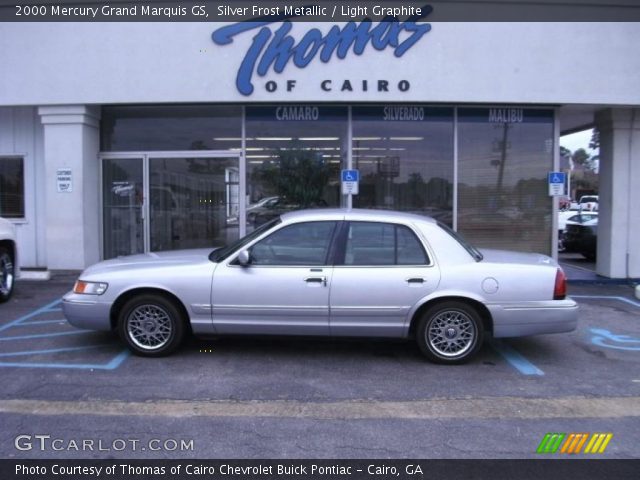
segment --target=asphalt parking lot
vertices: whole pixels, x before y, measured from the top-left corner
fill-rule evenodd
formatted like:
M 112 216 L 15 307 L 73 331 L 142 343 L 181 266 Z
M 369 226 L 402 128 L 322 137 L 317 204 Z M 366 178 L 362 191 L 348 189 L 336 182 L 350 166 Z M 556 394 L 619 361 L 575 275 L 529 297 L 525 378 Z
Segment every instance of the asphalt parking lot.
M 546 433 L 613 433 L 610 441 L 598 458 L 640 458 L 640 304 L 629 285 L 572 285 L 569 292 L 581 303 L 580 327 L 573 333 L 487 342 L 478 357 L 465 366 L 439 366 L 425 362 L 414 343 L 391 341 L 272 338 L 193 339 L 173 357 L 147 360 L 130 355 L 114 335 L 77 330 L 65 322 L 58 300 L 73 285 L 74 275 L 58 275 L 48 282 L 19 282 L 13 300 L 0 306 L 0 457 L 9 458 L 532 458 Z M 73 447 L 86 440 L 94 440 L 93 448 Z M 51 436 L 36 442 L 36 435 Z

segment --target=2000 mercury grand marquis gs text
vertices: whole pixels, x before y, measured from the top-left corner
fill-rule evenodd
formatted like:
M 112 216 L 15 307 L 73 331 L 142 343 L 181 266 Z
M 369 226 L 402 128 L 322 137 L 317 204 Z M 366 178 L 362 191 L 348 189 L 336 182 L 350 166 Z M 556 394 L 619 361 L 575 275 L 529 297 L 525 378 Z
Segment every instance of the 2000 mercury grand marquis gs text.
M 173 352 L 182 342 L 188 332 L 205 335 L 240 334 L 276 334 L 415 338 L 422 352 L 432 361 L 443 363 L 461 363 L 470 359 L 479 349 L 485 334 L 506 337 L 573 331 L 577 324 L 577 304 L 566 296 L 565 274 L 553 259 L 540 254 L 475 249 L 450 229 L 430 218 L 398 212 L 336 209 L 299 211 L 281 215 L 231 245 L 219 249 L 173 251 L 130 256 L 104 261 L 86 269 L 62 303 L 67 320 L 77 327 L 98 330 L 116 330 L 134 353 L 146 356 L 161 356 Z

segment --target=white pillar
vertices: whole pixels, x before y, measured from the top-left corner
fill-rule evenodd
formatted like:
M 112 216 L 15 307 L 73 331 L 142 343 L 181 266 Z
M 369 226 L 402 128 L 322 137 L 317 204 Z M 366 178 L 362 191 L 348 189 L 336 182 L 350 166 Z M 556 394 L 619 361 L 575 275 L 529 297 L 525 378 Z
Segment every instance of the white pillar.
M 600 132 L 599 203 L 599 216 L 597 258 L 596 270 L 598 274 L 613 278 L 640 278 L 640 109 L 628 109 L 620 108 L 603 110 L 596 113 L 596 125 Z
M 101 216 L 99 209 L 99 175 L 97 154 L 99 150 L 99 124 L 100 112 L 99 107 L 79 105 L 41 107 L 37 109 L 44 127 L 44 158 L 45 170 L 46 226 L 47 264 L 50 269 L 74 270 L 82 269 L 99 260 L 99 220 Z M 59 192 L 57 182 L 57 169 L 70 169 L 72 178 L 72 192 Z

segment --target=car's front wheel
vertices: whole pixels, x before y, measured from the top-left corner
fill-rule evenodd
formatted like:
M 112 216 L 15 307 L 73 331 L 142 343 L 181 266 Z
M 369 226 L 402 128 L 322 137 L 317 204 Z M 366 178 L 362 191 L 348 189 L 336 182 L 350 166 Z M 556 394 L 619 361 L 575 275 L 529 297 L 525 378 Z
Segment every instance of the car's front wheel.
M 0 303 L 8 301 L 13 293 L 15 276 L 15 268 L 13 260 L 9 252 L 4 248 L 0 246 Z
M 168 355 L 174 351 L 181 345 L 184 338 L 186 329 L 184 316 L 174 303 L 162 296 L 153 294 L 147 294 L 134 297 L 125 303 L 120 312 L 118 319 L 118 333 L 132 351 L 137 355 L 149 357 L 156 357 Z
M 465 303 L 457 301 L 448 301 L 434 305 L 424 312 L 419 322 L 417 330 L 417 342 L 423 354 L 433 362 L 444 364 L 459 364 L 464 363 L 471 359 L 481 347 L 484 333 L 481 317 L 475 309 Z

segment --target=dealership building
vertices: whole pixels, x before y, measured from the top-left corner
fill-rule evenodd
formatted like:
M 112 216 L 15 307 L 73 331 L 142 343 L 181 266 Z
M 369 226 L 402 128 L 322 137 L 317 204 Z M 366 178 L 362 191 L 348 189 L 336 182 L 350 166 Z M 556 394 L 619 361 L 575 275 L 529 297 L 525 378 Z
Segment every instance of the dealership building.
M 554 254 L 557 248 L 557 198 L 549 196 L 548 173 L 560 170 L 559 141 L 561 134 L 595 126 L 600 131 L 599 212 L 597 273 L 610 278 L 640 278 L 640 23 L 497 23 L 449 22 L 377 24 L 284 21 L 261 24 L 206 23 L 0 23 L 0 214 L 17 226 L 21 267 L 27 272 L 82 269 L 100 260 L 128 254 L 220 245 L 230 242 L 282 211 L 304 207 L 347 206 L 407 211 L 429 215 L 452 226 L 477 246 Z M 341 192 L 342 169 L 359 170 L 359 193 L 350 199 Z

